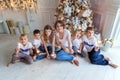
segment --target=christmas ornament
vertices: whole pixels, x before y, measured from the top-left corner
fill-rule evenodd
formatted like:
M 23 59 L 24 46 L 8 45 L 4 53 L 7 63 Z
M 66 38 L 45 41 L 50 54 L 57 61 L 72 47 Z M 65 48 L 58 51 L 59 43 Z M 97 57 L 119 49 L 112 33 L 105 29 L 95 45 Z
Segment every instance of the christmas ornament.
M 92 27 L 92 20 L 93 16 L 92 16 L 93 14 L 91 9 L 90 8 L 90 0 L 59 0 L 59 4 L 56 10 L 56 11 L 55 15 L 57 20 L 61 20 L 65 21 L 65 22 L 67 29 L 68 29 L 72 32 L 74 32 L 74 30 L 78 29 L 82 29 L 82 31 L 85 31 L 87 27 Z

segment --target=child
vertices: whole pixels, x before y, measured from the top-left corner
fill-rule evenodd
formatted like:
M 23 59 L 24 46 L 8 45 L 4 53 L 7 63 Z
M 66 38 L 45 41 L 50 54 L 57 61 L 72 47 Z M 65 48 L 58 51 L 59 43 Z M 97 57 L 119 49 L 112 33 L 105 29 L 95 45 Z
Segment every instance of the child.
M 34 60 L 40 60 L 46 57 L 46 54 L 44 52 L 43 54 L 41 48 L 42 44 L 41 37 L 40 30 L 36 29 L 33 31 L 33 34 L 35 38 L 33 42 L 33 46 L 34 46 L 33 52 L 34 54 L 32 56 Z
M 57 55 L 53 52 L 55 51 L 53 47 L 55 46 L 54 41 L 55 38 L 51 27 L 50 25 L 46 25 L 44 28 L 44 33 L 43 31 L 42 39 L 43 45 L 44 47 L 41 46 L 40 48 L 44 50 L 41 50 L 47 54 L 47 58 L 50 59 L 50 57 L 55 58 L 56 56 Z
M 8 63 L 7 67 L 8 65 L 8 67 L 16 62 L 20 62 L 18 61 L 24 62 L 28 62 L 26 63 L 31 64 L 33 61 L 30 55 L 30 53 L 31 55 L 33 51 L 32 50 L 32 44 L 29 42 L 28 41 L 27 35 L 25 34 L 21 34 L 20 39 L 20 41 L 17 45 L 17 49 L 16 47 L 15 52 L 12 56 L 12 59 L 10 63 Z
M 92 64 L 103 65 L 109 65 L 115 68 L 117 68 L 117 65 L 114 64 L 110 62 L 109 58 L 105 57 L 101 54 L 100 55 L 100 50 L 97 44 L 97 41 L 95 37 L 94 36 L 94 29 L 92 27 L 88 27 L 86 30 L 86 35 L 83 36 L 83 39 L 84 45 L 86 48 L 88 52 L 88 54 L 90 61 Z
M 72 39 L 74 53 L 77 54 L 77 53 L 81 55 L 83 57 L 85 57 L 85 53 L 83 51 L 83 44 L 81 36 L 82 38 L 82 31 L 80 30 L 75 30 L 73 37 L 73 41 Z

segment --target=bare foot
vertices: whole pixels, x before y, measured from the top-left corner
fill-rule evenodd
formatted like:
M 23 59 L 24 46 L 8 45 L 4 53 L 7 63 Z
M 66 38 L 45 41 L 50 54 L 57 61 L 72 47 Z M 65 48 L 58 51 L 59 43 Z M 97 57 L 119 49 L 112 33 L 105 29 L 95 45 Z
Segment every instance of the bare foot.
M 71 61 L 69 62 L 72 64 L 75 62 Z
M 111 63 L 109 65 L 114 68 L 117 68 L 118 66 L 118 65 Z
M 76 66 L 79 66 L 79 61 L 75 59 L 74 61 L 73 61 Z
M 20 59 L 18 59 L 14 62 L 20 62 Z
M 33 61 L 35 61 L 37 56 L 35 55 L 33 56 L 32 57 Z
M 9 62 L 7 65 L 7 67 L 9 67 L 14 63 Z

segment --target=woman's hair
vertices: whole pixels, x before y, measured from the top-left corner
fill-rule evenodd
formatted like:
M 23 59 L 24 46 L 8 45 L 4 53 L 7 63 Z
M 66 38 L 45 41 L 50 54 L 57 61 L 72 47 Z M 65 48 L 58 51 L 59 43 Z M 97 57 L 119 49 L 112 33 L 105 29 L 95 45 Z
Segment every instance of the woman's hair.
M 40 30 L 39 29 L 35 29 L 33 32 L 33 34 L 40 34 Z
M 87 27 L 86 32 L 89 30 L 94 31 L 94 27 Z
M 46 25 L 44 28 L 44 33 L 43 34 L 44 40 L 46 43 L 49 39 L 51 43 L 52 39 L 52 33 L 53 35 L 52 27 L 50 25 Z M 51 30 L 50 39 L 46 36 L 45 30 Z
M 62 25 L 65 30 L 65 23 L 62 21 L 61 20 L 57 20 L 54 25 L 55 30 L 57 27 L 58 22 L 60 25 L 61 23 L 61 27 Z

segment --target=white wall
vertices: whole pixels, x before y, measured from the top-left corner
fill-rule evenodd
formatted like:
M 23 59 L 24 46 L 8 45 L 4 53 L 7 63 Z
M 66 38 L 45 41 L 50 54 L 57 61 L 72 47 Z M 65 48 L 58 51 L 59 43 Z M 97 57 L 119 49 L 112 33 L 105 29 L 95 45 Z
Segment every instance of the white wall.
M 15 23 L 19 21 L 21 21 L 25 23 L 25 24 L 29 24 L 31 31 L 32 31 L 37 28 L 39 29 L 43 29 L 46 24 L 48 24 L 53 25 L 53 24 L 55 20 L 54 16 L 55 12 L 55 10 L 58 4 L 58 0 L 38 0 L 38 9 L 36 14 L 35 11 L 23 11 L 9 10 L 2 11 L 2 13 L 4 14 L 0 15 L 0 20 L 12 19 L 14 22 Z
M 55 20 L 54 13 L 55 15 L 55 10 L 58 4 L 58 0 L 39 0 L 38 2 L 39 6 L 38 4 L 38 9 L 37 13 L 33 12 L 29 12 L 28 10 L 27 15 L 29 16 L 28 19 L 29 25 L 30 23 L 31 30 L 34 30 L 36 28 L 43 29 L 46 24 L 50 24 L 52 26 L 54 24 Z
M 102 37 L 103 39 L 108 38 L 110 38 L 112 33 L 114 22 L 117 14 L 117 10 L 118 10 L 120 4 L 120 0 L 103 0 L 105 1 L 101 0 L 91 0 L 92 6 L 92 7 L 94 11 L 95 12 L 101 15 L 100 30 L 102 33 Z

